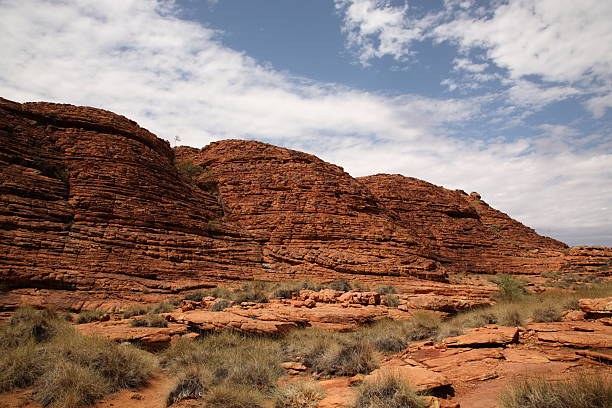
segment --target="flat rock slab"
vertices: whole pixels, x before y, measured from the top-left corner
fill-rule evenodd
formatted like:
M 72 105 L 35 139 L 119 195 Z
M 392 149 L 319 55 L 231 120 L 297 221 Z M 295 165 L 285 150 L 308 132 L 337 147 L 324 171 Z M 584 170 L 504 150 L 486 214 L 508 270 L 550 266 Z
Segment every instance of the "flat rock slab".
M 519 339 L 519 329 L 515 327 L 489 326 L 485 326 L 485 327 L 470 329 L 467 334 L 459 336 L 447 338 L 442 343 L 448 347 L 503 347 L 511 343 L 517 343 Z
M 429 391 L 437 388 L 449 386 L 452 384 L 445 375 L 423 367 L 407 366 L 384 366 L 373 371 L 369 375 L 365 377 L 364 381 L 373 381 L 383 375 L 390 374 L 394 374 L 403 379 L 411 385 L 418 391 Z
M 528 329 L 534 331 L 538 340 L 542 342 L 552 343 L 556 343 L 563 346 L 581 348 L 612 348 L 612 327 L 604 324 L 598 321 L 581 321 L 577 322 L 538 323 L 529 325 Z
M 299 326 L 295 322 L 259 320 L 224 311 L 218 312 L 196 310 L 182 313 L 172 313 L 167 315 L 167 319 L 179 323 L 186 324 L 199 330 L 206 331 L 212 331 L 233 330 L 243 332 L 265 334 L 281 334 L 285 333 L 291 329 Z
M 612 316 L 612 296 L 607 298 L 581 299 L 579 300 L 579 304 L 582 311 L 591 316 L 595 315 L 603 317 Z
M 111 340 L 121 342 L 135 342 L 140 344 L 147 348 L 155 349 L 165 347 L 170 344 L 172 337 L 178 335 L 180 336 L 188 334 L 188 329 L 186 325 L 171 323 L 166 328 L 148 327 L 132 327 L 129 320 L 125 320 L 101 322 L 95 322 L 77 325 L 75 327 L 81 334 L 102 336 Z

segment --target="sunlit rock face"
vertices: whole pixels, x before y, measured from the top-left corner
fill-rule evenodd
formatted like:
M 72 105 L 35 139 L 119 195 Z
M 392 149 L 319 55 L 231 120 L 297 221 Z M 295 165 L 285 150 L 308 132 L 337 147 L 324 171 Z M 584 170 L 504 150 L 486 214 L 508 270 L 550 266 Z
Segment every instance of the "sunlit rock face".
M 75 307 L 93 297 L 128 298 L 144 301 L 185 289 L 250 279 L 282 280 L 291 279 L 333 280 L 341 277 L 359 280 L 365 284 L 392 283 L 410 290 L 433 287 L 441 293 L 449 289 L 440 287 L 455 273 L 540 273 L 548 271 L 573 271 L 597 272 L 610 267 L 610 248 L 568 248 L 562 243 L 539 235 L 486 204 L 478 195 L 448 190 L 419 180 L 397 175 L 379 175 L 354 179 L 341 168 L 307 154 L 254 141 L 228 140 L 213 143 L 202 149 L 183 147 L 172 149 L 169 144 L 126 118 L 104 110 L 47 103 L 18 104 L 0 98 L 0 278 L 3 284 L 2 305 L 10 305 L 25 296 L 53 296 L 67 306 Z

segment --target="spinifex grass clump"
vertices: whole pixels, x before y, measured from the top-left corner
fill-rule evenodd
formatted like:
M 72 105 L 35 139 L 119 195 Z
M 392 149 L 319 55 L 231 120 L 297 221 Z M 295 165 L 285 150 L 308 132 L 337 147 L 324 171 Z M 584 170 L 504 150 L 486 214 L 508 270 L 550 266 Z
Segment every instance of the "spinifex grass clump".
M 518 381 L 500 395 L 500 408 L 608 408 L 612 406 L 612 376 L 600 373 L 580 373 L 559 381 L 537 377 Z
M 274 339 L 251 336 L 228 332 L 211 334 L 200 340 L 192 340 L 182 339 L 176 342 L 160 356 L 162 367 L 178 378 L 171 395 L 174 400 L 194 389 L 204 389 L 202 398 L 210 407 L 239 406 L 247 395 L 253 405 L 245 405 L 259 408 L 258 402 L 264 395 L 272 392 L 279 377 L 284 373 L 280 363 L 284 360 L 280 342 Z M 179 380 L 183 378 L 191 378 L 186 374 L 194 372 L 199 373 L 197 377 L 199 382 Z M 181 392 L 182 388 L 188 391 Z
M 315 408 L 317 404 L 324 396 L 323 390 L 314 382 L 303 381 L 301 382 L 293 383 L 282 386 L 277 389 L 274 395 L 274 408 Z
M 33 399 L 44 405 L 51 405 L 59 407 L 76 407 L 90 404 L 103 396 L 124 388 L 134 388 L 144 385 L 156 365 L 155 359 L 150 355 L 129 345 L 120 345 L 105 339 L 82 336 L 70 326 L 58 313 L 47 310 L 40 311 L 30 308 L 20 308 L 7 325 L 0 327 L 0 343 L 4 351 L 0 356 L 0 391 L 7 391 L 17 387 L 33 387 Z
M 425 402 L 406 381 L 395 373 L 389 372 L 378 376 L 374 379 L 365 382 L 359 387 L 358 392 L 357 400 L 351 408 L 426 408 L 427 404 Z

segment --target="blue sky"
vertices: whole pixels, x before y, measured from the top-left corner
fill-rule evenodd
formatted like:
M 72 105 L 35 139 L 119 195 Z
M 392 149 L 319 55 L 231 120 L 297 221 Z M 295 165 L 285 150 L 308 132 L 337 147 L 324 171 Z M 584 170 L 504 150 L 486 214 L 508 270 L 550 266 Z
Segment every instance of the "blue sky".
M 543 233 L 571 244 L 612 245 L 612 25 L 612 2 L 596 0 L 419 0 L 397 1 L 369 0 L 121 0 L 0 0 L 0 96 L 23 102 L 43 100 L 105 108 L 124 115 L 172 143 L 178 134 L 183 144 L 201 147 L 212 141 L 227 138 L 248 138 L 306 151 L 342 166 L 353 176 L 381 173 L 398 173 L 419 178 L 450 188 L 478 191 L 488 203 Z

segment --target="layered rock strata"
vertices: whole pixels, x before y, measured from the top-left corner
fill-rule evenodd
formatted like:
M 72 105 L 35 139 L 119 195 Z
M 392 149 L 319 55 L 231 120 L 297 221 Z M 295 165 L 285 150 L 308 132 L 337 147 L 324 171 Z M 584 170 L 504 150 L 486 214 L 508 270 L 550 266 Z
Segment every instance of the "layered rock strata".
M 536 273 L 562 271 L 609 274 L 612 256 L 611 248 L 567 248 L 563 243 L 546 238 L 488 206 L 478 195 L 452 191 L 415 179 L 394 175 L 380 175 L 355 179 L 341 169 L 311 155 L 253 141 L 227 140 L 199 149 L 184 147 L 171 149 L 169 144 L 126 118 L 104 110 L 47 103 L 16 103 L 0 98 L 0 305 L 14 305 L 26 299 L 52 295 L 69 308 L 89 304 L 94 297 L 155 301 L 161 295 L 238 280 L 257 279 L 273 280 L 300 279 L 327 281 L 343 277 L 374 285 L 383 283 L 394 284 L 408 293 L 458 294 L 487 297 L 492 290 L 468 285 L 457 287 L 445 283 L 454 272 L 498 273 Z
M 0 279 L 7 288 L 45 288 L 77 291 L 82 294 L 99 291 L 106 296 L 166 292 L 185 287 L 193 287 L 223 279 L 249 279 L 261 265 L 261 250 L 246 231 L 223 221 L 224 210 L 215 196 L 192 185 L 177 171 L 169 144 L 124 117 L 98 109 L 43 103 L 19 104 L 0 99 L 0 255 Z M 210 222 L 216 222 L 214 233 L 210 228 Z

